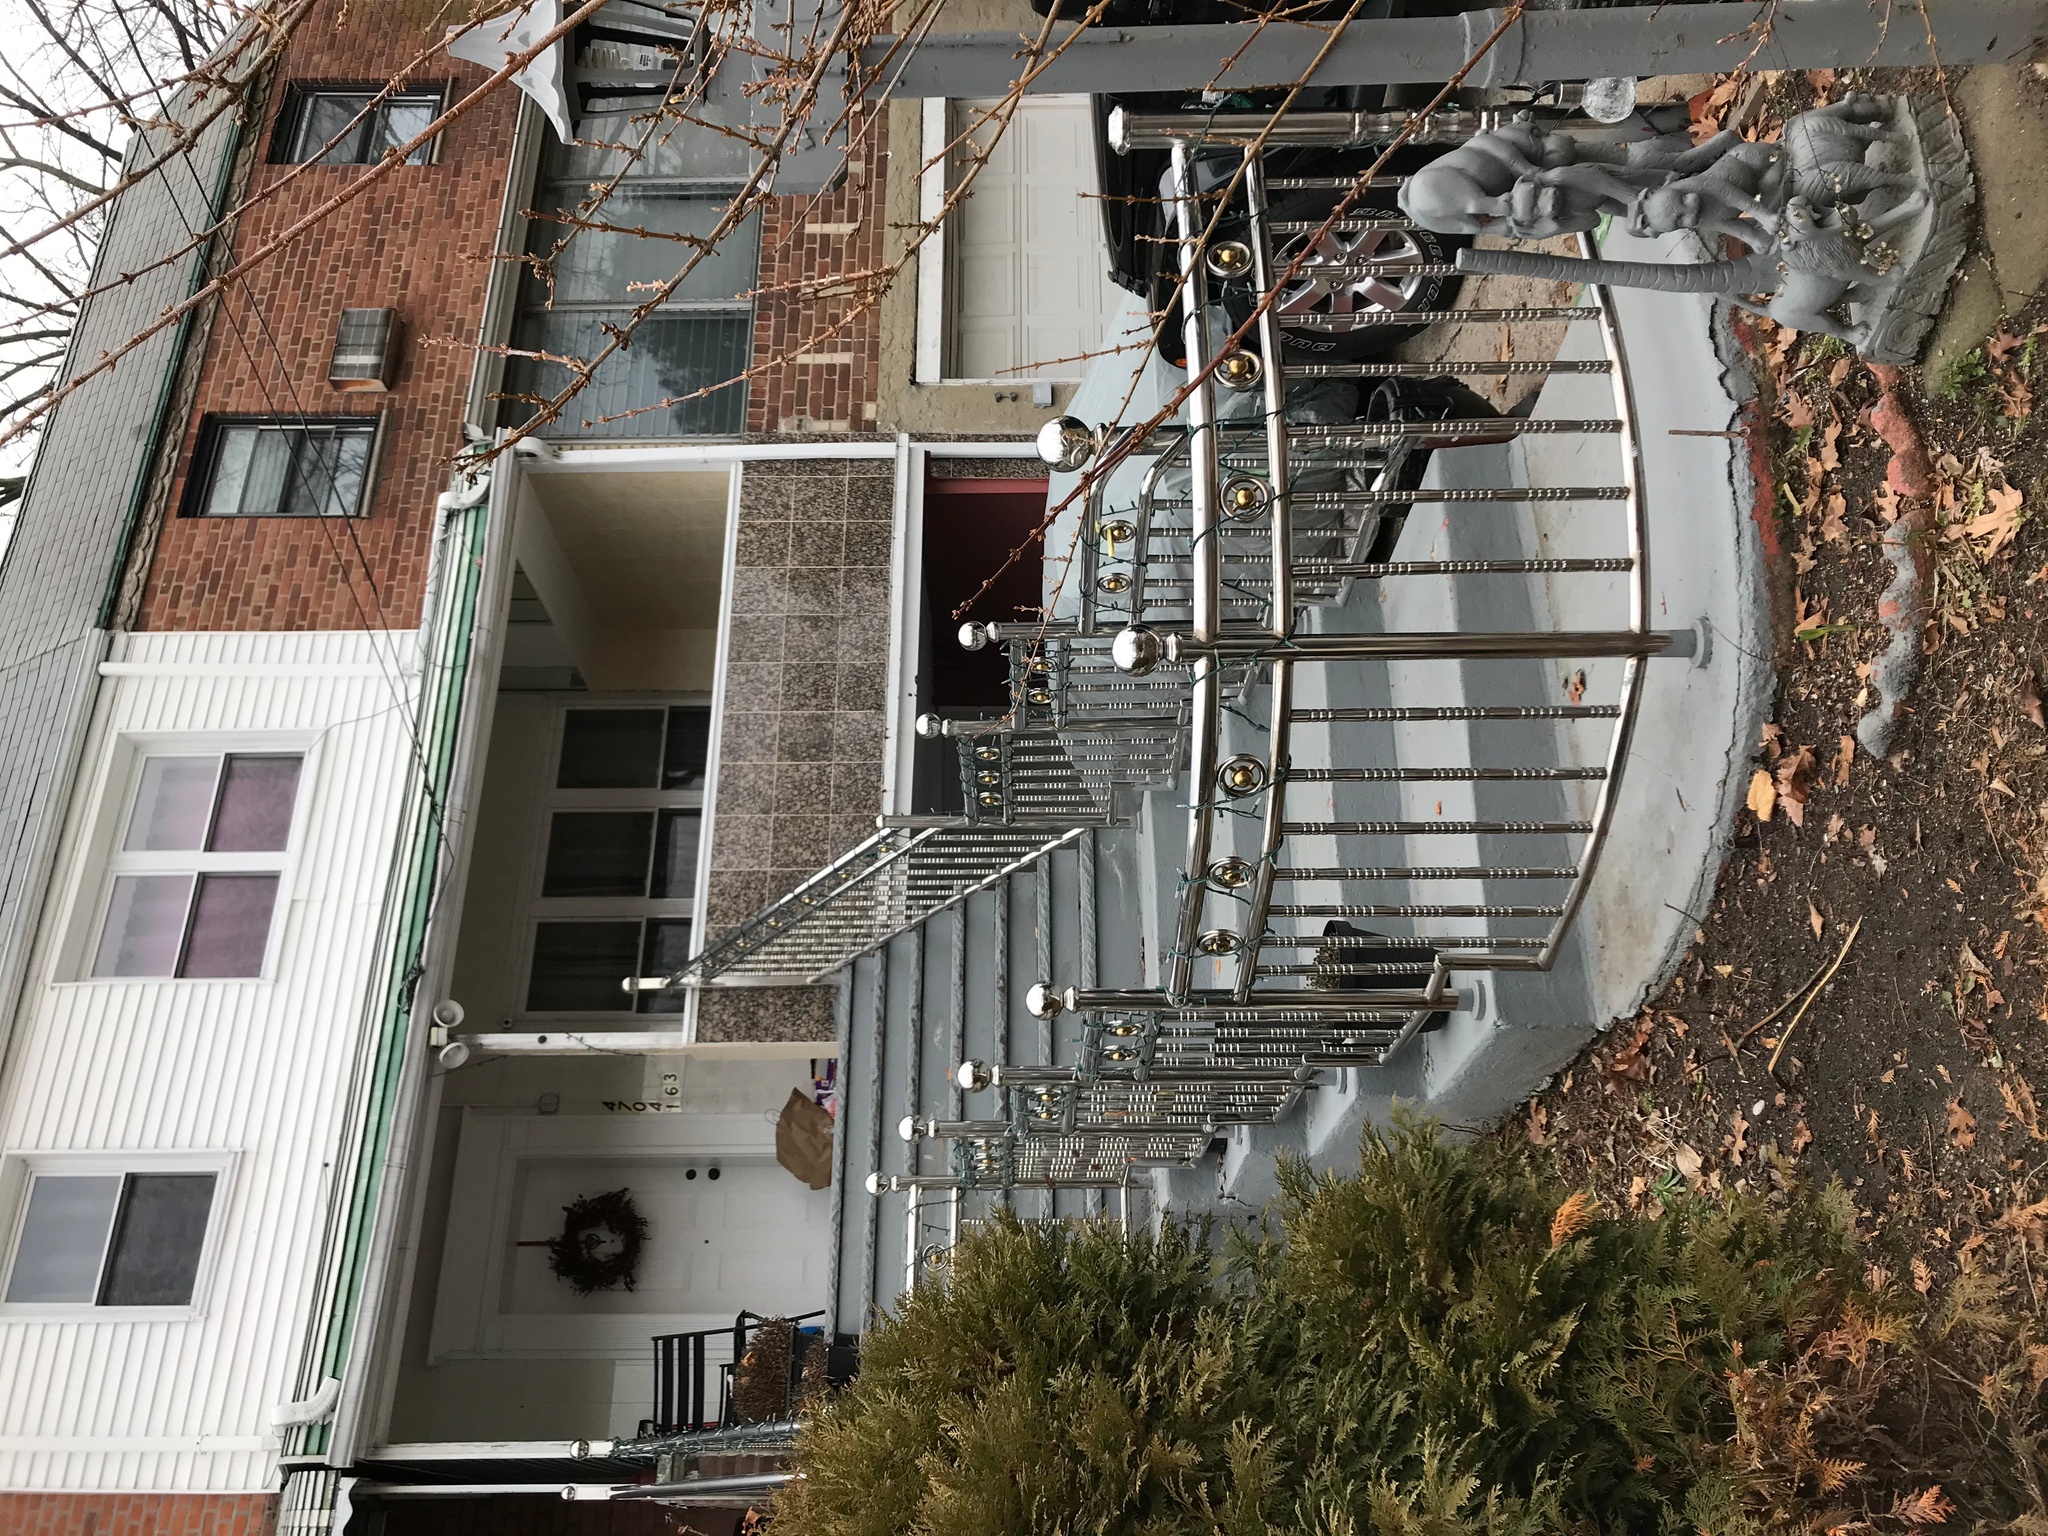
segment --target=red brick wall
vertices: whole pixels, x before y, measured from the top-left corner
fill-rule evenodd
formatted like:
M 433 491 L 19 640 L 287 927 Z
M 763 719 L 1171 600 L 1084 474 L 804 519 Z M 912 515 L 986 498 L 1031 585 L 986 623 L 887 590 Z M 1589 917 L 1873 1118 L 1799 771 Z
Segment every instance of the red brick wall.
M 860 432 L 874 429 L 880 337 L 876 286 L 884 253 L 884 113 L 872 116 L 842 188 L 826 197 L 776 197 L 764 208 L 752 386 L 749 399 L 749 432 Z M 852 322 L 829 336 L 820 334 L 851 313 Z
M 403 166 L 264 263 L 228 296 L 211 329 L 194 413 L 186 428 L 171 509 L 158 545 L 137 628 L 182 630 L 408 628 L 418 624 L 435 498 L 445 486 L 447 458 L 461 445 L 461 421 L 514 130 L 517 95 L 501 87 L 442 134 L 437 165 Z M 368 513 L 348 527 L 333 519 L 203 519 L 177 516 L 201 416 L 208 412 L 291 414 L 381 413 L 384 422 Z M 443 26 L 439 14 L 407 0 L 356 0 L 352 5 L 317 8 L 297 33 L 278 79 L 380 80 L 410 61 Z M 402 367 L 390 394 L 342 395 L 325 381 L 337 315 L 344 307 L 396 307 L 406 327 Z M 243 217 L 234 240 L 237 253 L 253 252 L 370 168 L 315 166 Z M 258 194 L 296 168 L 266 163 L 280 88 L 263 122 L 252 191 Z M 451 103 L 486 74 L 441 56 L 418 78 L 449 81 Z
M 743 1512 L 738 1510 L 674 1508 L 644 1501 L 570 1502 L 548 1494 L 522 1494 L 491 1497 L 432 1499 L 397 1499 L 383 1501 L 386 1517 L 385 1536 L 734 1536 Z
M 276 1499 L 265 1494 L 85 1493 L 0 1493 L 0 1531 L 9 1536 L 269 1536 L 275 1529 Z

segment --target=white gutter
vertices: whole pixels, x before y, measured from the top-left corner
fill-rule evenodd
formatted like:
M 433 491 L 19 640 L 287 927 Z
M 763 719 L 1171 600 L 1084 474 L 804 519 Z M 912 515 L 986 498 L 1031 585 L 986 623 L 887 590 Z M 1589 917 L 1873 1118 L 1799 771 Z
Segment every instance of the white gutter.
M 540 1495 L 564 1500 L 601 1502 L 612 1500 L 615 1483 L 563 1484 L 554 1482 L 435 1484 L 409 1484 L 356 1481 L 352 1490 L 351 1499 L 369 1498 L 421 1500 L 486 1497 L 521 1494 Z
M 327 1377 L 313 1395 L 300 1401 L 275 1406 L 270 1413 L 271 1426 L 276 1429 L 320 1423 L 329 1418 L 338 1402 L 342 1384 L 338 1378 Z
M 730 659 L 735 579 L 744 471 L 741 465 L 733 464 L 729 472 L 727 520 L 721 558 L 719 610 L 715 644 L 714 672 L 707 743 L 707 764 L 700 824 L 705 834 L 700 843 L 693 893 L 690 957 L 694 960 L 707 943 L 712 860 L 708 854 L 717 837 L 716 819 L 727 677 Z M 699 992 L 693 988 L 686 994 L 683 1029 L 687 1039 L 695 1040 L 699 1014 Z
M 891 681 L 886 713 L 882 804 L 887 815 L 907 813 L 912 800 L 915 734 L 905 726 L 916 714 L 922 618 L 921 583 L 922 562 L 923 456 L 906 434 L 900 434 L 895 449 L 896 465 L 892 504 L 892 520 L 888 676 Z
M 751 1060 L 793 1060 L 835 1056 L 837 1047 L 834 1041 L 697 1041 L 691 1031 L 559 1031 L 545 1032 L 458 1033 L 449 1037 L 449 1044 L 462 1046 L 475 1054 L 545 1056 L 603 1055 L 674 1056 Z
M 493 720 L 512 562 L 512 535 L 520 481 L 519 466 L 507 455 L 493 464 L 484 547 L 475 601 L 471 649 L 463 685 L 458 728 L 443 811 L 446 836 L 422 951 L 367 1251 L 364 1256 L 359 1303 L 326 1454 L 329 1467 L 344 1468 L 357 1461 L 357 1443 L 364 1435 L 370 1384 L 379 1373 L 390 1308 L 393 1261 L 412 1198 L 412 1175 L 430 1078 L 427 1040 L 434 1006 L 444 997 L 453 962 L 472 844 L 474 786 Z

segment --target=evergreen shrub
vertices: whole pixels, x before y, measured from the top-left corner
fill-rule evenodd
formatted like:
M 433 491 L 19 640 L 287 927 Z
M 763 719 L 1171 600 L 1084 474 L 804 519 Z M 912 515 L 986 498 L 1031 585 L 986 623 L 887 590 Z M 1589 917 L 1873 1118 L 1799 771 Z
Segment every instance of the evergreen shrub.
M 865 1340 L 859 1379 L 804 1431 L 796 1480 L 776 1500 L 777 1525 L 802 1536 L 1021 1536 L 1025 1532 L 1201 1536 L 1449 1536 L 1453 1533 L 1823 1531 L 1866 1470 L 1849 1452 L 1909 1328 L 1867 1281 L 1840 1190 L 1775 1205 L 1741 1195 L 1680 1200 L 1654 1218 L 1618 1219 L 1550 1185 L 1526 1153 L 1498 1142 L 1452 1142 L 1425 1124 L 1365 1135 L 1358 1173 L 1336 1177 L 1288 1167 L 1268 1232 L 1211 1248 L 1200 1230 L 1126 1236 L 1112 1223 L 988 1222 Z

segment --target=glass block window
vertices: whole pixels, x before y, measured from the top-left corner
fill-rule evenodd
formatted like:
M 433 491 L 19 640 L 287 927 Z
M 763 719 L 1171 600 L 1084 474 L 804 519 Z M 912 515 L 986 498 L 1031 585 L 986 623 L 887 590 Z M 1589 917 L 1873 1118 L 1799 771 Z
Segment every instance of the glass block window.
M 534 197 L 527 250 L 546 263 L 551 282 L 527 273 L 503 386 L 507 424 L 531 417 L 536 402 L 554 398 L 573 379 L 568 367 L 549 358 L 592 358 L 656 286 L 674 277 L 692 256 L 691 240 L 712 236 L 751 169 L 752 152 L 742 140 L 703 122 L 665 122 L 649 143 L 644 112 L 592 112 L 579 121 L 576 146 L 549 140 Z M 746 385 L 737 378 L 751 362 L 754 290 L 759 256 L 758 220 L 751 217 L 721 237 L 656 311 L 636 325 L 631 344 L 607 358 L 557 421 L 538 429 L 547 437 L 638 438 L 737 434 L 745 428 Z M 589 205 L 594 185 L 614 186 L 602 205 Z
M 261 975 L 291 835 L 303 759 L 299 754 L 149 755 L 143 759 L 110 874 L 89 973 L 96 978 L 221 978 Z

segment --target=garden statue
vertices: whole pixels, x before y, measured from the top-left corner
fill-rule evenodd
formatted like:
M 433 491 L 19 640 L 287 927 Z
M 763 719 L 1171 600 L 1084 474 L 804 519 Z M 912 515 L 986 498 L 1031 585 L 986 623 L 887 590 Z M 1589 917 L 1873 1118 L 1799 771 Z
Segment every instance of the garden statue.
M 1777 144 L 1753 143 L 1725 130 L 1696 147 L 1678 134 L 1620 145 L 1539 128 L 1527 114 L 1472 139 L 1409 178 L 1400 193 L 1401 208 L 1421 226 L 1446 234 L 1499 233 L 1526 240 L 1593 231 L 1612 218 L 1641 238 L 1689 234 L 1705 245 L 1709 260 L 1628 263 L 1473 248 L 1456 253 L 1464 271 L 1716 294 L 1791 327 L 1832 335 L 1879 362 L 1910 363 L 1932 323 L 1965 244 L 1974 188 L 1958 127 L 1941 102 L 1853 95 L 1791 118 Z

